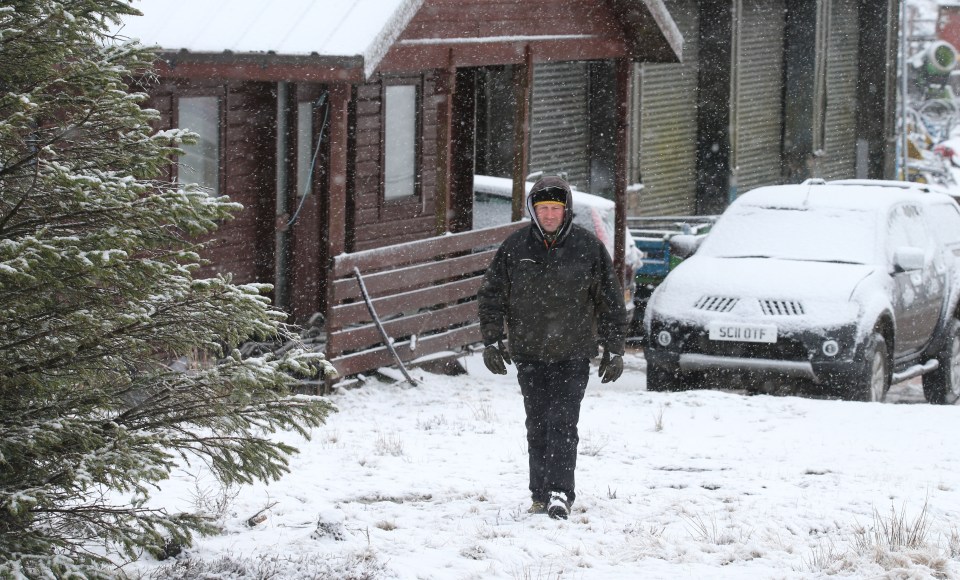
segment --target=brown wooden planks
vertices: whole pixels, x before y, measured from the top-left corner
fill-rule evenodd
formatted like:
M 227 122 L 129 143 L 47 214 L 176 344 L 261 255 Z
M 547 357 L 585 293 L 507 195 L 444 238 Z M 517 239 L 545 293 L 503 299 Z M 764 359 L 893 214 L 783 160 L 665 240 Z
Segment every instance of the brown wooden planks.
M 397 292 L 404 292 L 418 288 L 429 287 L 440 281 L 486 269 L 496 251 L 492 249 L 487 251 L 467 255 L 456 258 L 425 263 L 366 275 L 362 275 L 369 294 L 374 298 Z M 360 298 L 359 286 L 354 278 L 343 278 L 334 282 L 334 300 L 338 303 L 348 300 L 355 300 Z
M 374 308 L 381 318 L 403 313 L 414 313 L 421 309 L 463 300 L 475 295 L 482 281 L 482 276 L 477 276 L 468 279 L 389 296 L 373 300 Z M 350 304 L 336 306 L 331 309 L 327 323 L 329 332 L 343 328 L 347 325 L 372 321 L 363 301 Z
M 412 337 L 477 321 L 478 302 L 472 301 L 393 320 L 388 320 L 381 322 L 389 337 L 396 338 Z M 327 352 L 348 352 L 371 347 L 382 343 L 382 337 L 373 323 L 365 325 L 333 332 L 328 335 Z
M 505 225 L 450 235 L 430 238 L 396 246 L 392 246 L 336 256 L 332 274 L 337 278 L 352 274 L 354 267 L 360 268 L 361 273 L 405 265 L 447 254 L 461 252 L 467 249 L 499 244 L 511 232 L 523 226 L 526 222 L 512 222 Z
M 453 348 L 481 341 L 481 336 L 478 323 L 469 326 L 418 339 L 415 350 L 412 350 L 410 341 L 395 343 L 394 347 L 403 362 L 411 361 Z M 395 364 L 392 356 L 386 346 L 340 357 L 334 357 L 329 360 L 338 371 L 341 376 L 348 376 Z

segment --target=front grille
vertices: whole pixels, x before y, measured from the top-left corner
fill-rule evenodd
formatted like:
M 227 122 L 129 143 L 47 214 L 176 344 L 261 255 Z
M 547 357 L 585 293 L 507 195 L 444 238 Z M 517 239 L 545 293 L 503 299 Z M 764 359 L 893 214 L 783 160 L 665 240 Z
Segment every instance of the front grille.
M 687 342 L 687 351 L 701 354 L 730 357 L 783 360 L 788 361 L 808 361 L 808 351 L 800 341 L 789 337 L 779 337 L 777 344 L 724 341 L 713 341 L 704 335 L 700 335 L 691 342 Z
M 805 312 L 802 303 L 798 301 L 784 300 L 758 300 L 764 314 L 772 316 L 786 316 L 803 315 Z
M 713 312 L 730 312 L 736 305 L 739 301 L 739 298 L 724 297 L 718 296 L 703 296 L 693 305 L 697 309 Z

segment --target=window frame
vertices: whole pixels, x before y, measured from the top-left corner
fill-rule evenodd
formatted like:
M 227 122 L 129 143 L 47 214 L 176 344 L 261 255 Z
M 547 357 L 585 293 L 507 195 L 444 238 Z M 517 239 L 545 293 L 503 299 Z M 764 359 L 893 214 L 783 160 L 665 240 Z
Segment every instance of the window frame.
M 227 138 L 226 101 L 226 88 L 221 86 L 203 88 L 192 87 L 179 90 L 174 94 L 171 113 L 172 127 L 178 129 L 182 128 L 180 121 L 180 100 L 185 98 L 216 97 L 218 105 L 218 154 L 217 189 L 211 193 L 215 196 L 225 195 L 227 182 L 226 160 Z M 178 156 L 171 170 L 172 181 L 179 184 L 180 170 L 180 156 Z
M 327 90 L 325 86 L 312 83 L 297 83 L 294 90 L 290 105 L 292 115 L 295 119 L 290 128 L 291 136 L 291 150 L 288 154 L 292 162 L 290 168 L 293 181 L 291 188 L 292 199 L 301 200 L 309 189 L 309 195 L 318 195 L 318 190 L 322 185 L 318 180 L 318 176 L 325 173 L 328 162 L 326 148 L 321 145 L 320 151 L 317 155 L 317 162 L 309 183 L 304 183 L 304 190 L 300 188 L 301 168 L 309 174 L 309 168 L 318 145 L 318 141 L 322 136 L 322 115 L 316 115 L 317 109 L 316 105 L 321 96 L 327 94 Z M 307 120 L 310 130 L 310 143 L 305 149 L 301 149 L 301 131 L 304 127 L 301 108 L 309 104 L 310 116 Z M 301 159 L 301 152 L 307 152 L 306 159 Z M 303 167 L 299 164 L 303 161 Z
M 386 76 L 381 78 L 380 137 L 381 144 L 378 201 L 380 217 L 384 217 L 389 213 L 389 217 L 414 217 L 423 214 L 423 161 L 424 113 L 423 109 L 424 95 L 424 84 L 421 76 L 403 75 L 405 76 Z M 414 154 L 414 185 L 412 194 L 388 199 L 386 195 L 386 136 L 387 114 L 387 88 L 397 86 L 410 86 L 415 89 Z

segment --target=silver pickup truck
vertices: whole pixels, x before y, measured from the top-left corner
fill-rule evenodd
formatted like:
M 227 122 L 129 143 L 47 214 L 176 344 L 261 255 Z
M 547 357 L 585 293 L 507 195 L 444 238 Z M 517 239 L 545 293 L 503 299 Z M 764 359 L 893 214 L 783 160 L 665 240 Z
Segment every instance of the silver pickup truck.
M 957 315 L 960 292 L 960 207 L 952 197 L 907 182 L 809 180 L 802 184 L 765 187 L 746 193 L 729 206 L 689 258 L 673 269 L 651 295 L 644 319 L 648 390 L 672 390 L 695 387 L 727 377 L 754 391 L 768 381 L 786 378 L 827 393 L 853 400 L 882 401 L 891 384 L 921 375 L 925 396 L 930 403 L 953 404 L 960 400 L 960 322 Z

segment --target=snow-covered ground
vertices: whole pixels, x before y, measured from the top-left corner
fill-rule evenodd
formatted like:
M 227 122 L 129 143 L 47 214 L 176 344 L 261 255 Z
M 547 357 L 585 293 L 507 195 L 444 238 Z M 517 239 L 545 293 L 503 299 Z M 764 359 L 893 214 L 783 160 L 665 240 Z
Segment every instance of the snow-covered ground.
M 331 396 L 340 410 L 309 441 L 283 436 L 302 450 L 291 462 L 292 473 L 271 484 L 222 491 L 198 466 L 177 475 L 154 498 L 171 509 L 222 509 L 224 534 L 203 539 L 180 556 L 179 568 L 167 568 L 166 577 L 253 578 L 549 579 L 556 578 L 812 578 L 833 575 L 860 578 L 960 578 L 960 457 L 954 448 L 960 440 L 960 408 L 925 405 L 918 381 L 896 386 L 884 405 L 713 390 L 672 393 L 646 392 L 643 354 L 629 351 L 623 378 L 610 385 L 592 377 L 581 413 L 577 501 L 568 522 L 528 514 L 527 463 L 522 404 L 513 366 L 506 377 L 489 374 L 477 353 L 462 360 L 469 374 L 451 378 L 415 370 L 420 386 L 370 379 L 365 386 Z M 127 572 L 148 575 L 175 564 L 144 558 Z M 258 514 L 262 520 L 251 528 L 247 520 Z

